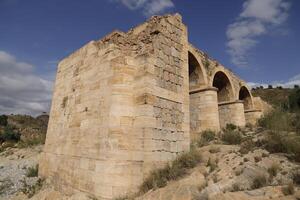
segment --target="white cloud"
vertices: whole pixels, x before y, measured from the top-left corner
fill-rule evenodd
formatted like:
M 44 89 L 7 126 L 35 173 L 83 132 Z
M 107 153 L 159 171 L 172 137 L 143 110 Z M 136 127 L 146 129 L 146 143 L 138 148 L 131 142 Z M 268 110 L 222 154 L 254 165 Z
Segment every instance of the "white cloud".
M 261 21 L 269 23 L 279 24 L 283 22 L 287 18 L 288 14 L 287 12 L 290 6 L 290 4 L 289 3 L 282 0 L 249 0 L 244 3 L 243 7 L 243 11 L 240 15 L 241 17 L 248 18 L 255 18 Z
M 35 115 L 40 114 L 44 111 L 49 111 L 50 104 L 52 91 L 52 82 L 41 77 L 34 73 L 34 67 L 30 64 L 23 62 L 18 61 L 14 56 L 4 51 L 0 51 L 0 114 L 12 114 L 10 113 L 19 114 L 26 114 Z
M 243 5 L 243 10 L 237 19 L 233 23 L 228 26 L 226 34 L 228 39 L 227 45 L 229 54 L 231 55 L 231 59 L 234 64 L 238 66 L 243 66 L 247 65 L 247 60 L 246 58 L 248 53 L 258 42 L 257 37 L 269 33 L 270 28 L 281 25 L 284 21 L 285 22 L 288 16 L 288 12 L 290 5 L 286 0 L 247 0 Z
M 274 87 L 281 86 L 285 88 L 293 88 L 295 84 L 300 86 L 300 74 L 297 75 L 293 76 L 293 77 L 286 81 L 274 81 L 270 83 L 262 83 L 248 82 L 248 85 L 253 88 L 254 87 L 263 86 L 265 88 L 269 87 L 268 86 L 268 85 L 272 85 Z
M 127 7 L 132 10 L 138 9 L 139 8 L 144 5 L 147 1 L 148 0 L 115 0 L 120 2 L 122 3 Z
M 148 17 L 152 15 L 159 14 L 169 9 L 174 7 L 174 2 L 173 4 L 172 0 L 113 0 L 113 1 L 122 3 L 124 5 L 131 10 L 135 10 L 140 9 L 142 10 L 144 15 Z

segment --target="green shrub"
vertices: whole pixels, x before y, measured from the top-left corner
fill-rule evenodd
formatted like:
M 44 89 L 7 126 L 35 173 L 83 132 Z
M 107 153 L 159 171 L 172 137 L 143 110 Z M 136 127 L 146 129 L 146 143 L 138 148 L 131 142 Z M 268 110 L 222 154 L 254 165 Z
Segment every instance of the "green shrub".
M 287 112 L 280 109 L 276 109 L 264 116 L 260 119 L 258 121 L 259 126 L 276 132 L 281 131 L 292 131 L 294 130 L 293 123 L 292 125 L 293 118 L 291 114 Z
M 22 188 L 22 192 L 26 195 L 27 195 L 28 198 L 31 198 L 33 196 L 42 188 L 44 180 L 42 179 L 38 179 L 36 183 L 33 185 L 29 185 L 24 178 L 22 181 L 23 186 Z
M 296 170 L 295 170 L 292 175 L 293 180 L 295 184 L 300 185 L 300 169 Z
M 288 98 L 289 107 L 290 111 L 292 111 L 299 110 L 300 108 L 300 90 L 299 88 L 295 88 L 291 93 Z
M 254 189 L 256 189 L 266 186 L 267 182 L 267 180 L 265 176 L 263 175 L 256 175 L 256 177 L 254 177 L 251 188 Z
M 209 142 L 213 141 L 214 140 L 216 135 L 215 132 L 214 132 L 210 130 L 205 130 L 207 131 L 204 131 L 200 133 L 200 137 L 197 138 L 191 143 L 192 147 L 202 147 L 209 144 Z
M 295 131 L 299 136 L 300 134 L 300 112 L 298 111 L 295 115 L 292 121 L 292 126 L 294 127 Z
M 36 145 L 45 144 L 46 135 L 44 134 L 39 134 L 39 135 L 32 137 L 34 138 L 23 139 L 23 140 L 19 142 L 17 147 L 20 148 L 24 148 L 31 147 Z
M 0 126 L 7 126 L 8 122 L 7 121 L 8 117 L 5 115 L 0 115 Z
M 38 175 L 38 170 L 39 166 L 38 165 L 31 167 L 27 168 L 26 175 L 28 177 L 37 177 Z
M 226 124 L 226 130 L 230 131 L 238 129 L 237 128 L 237 126 L 233 124 L 229 123 L 230 124 Z
M 141 193 L 145 193 L 150 190 L 153 189 L 160 188 L 166 186 L 167 182 L 171 180 L 176 180 L 186 174 L 188 169 L 190 169 L 194 167 L 200 162 L 202 157 L 201 156 L 199 152 L 195 150 L 191 150 L 190 152 L 184 153 L 182 154 L 177 158 L 169 165 L 161 169 L 155 170 L 151 172 L 140 187 L 140 191 Z
M 300 136 L 283 132 L 269 132 L 264 141 L 264 146 L 269 152 L 274 153 L 287 153 L 291 155 L 289 156 L 297 161 L 300 161 Z
M 226 143 L 232 145 L 241 144 L 242 140 L 242 138 L 241 134 L 237 131 L 229 130 L 225 130 L 225 131 L 222 135 L 221 139 Z
M 9 126 L 6 126 L 3 132 L 1 133 L 0 134 L 0 141 L 11 141 L 18 142 L 20 139 L 20 133 L 17 132 L 13 130 L 13 128 Z
M 203 131 L 201 134 L 201 138 L 202 138 L 208 142 L 213 141 L 215 138 L 215 132 L 210 130 L 205 130 L 207 131 Z
M 283 153 L 287 152 L 287 147 L 285 143 L 284 137 L 288 135 L 289 134 L 284 133 L 274 132 L 269 132 L 267 135 L 265 141 L 264 139 L 266 149 L 270 152 L 272 153 L 285 152 Z

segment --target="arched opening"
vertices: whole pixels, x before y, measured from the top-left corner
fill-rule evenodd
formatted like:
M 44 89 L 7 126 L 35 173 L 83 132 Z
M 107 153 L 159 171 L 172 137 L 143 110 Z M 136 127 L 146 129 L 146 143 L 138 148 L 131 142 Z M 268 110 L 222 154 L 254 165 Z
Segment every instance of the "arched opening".
M 200 131 L 201 125 L 202 127 L 201 117 L 204 116 L 201 110 L 203 102 L 201 100 L 201 96 L 204 96 L 203 95 L 200 90 L 201 90 L 202 86 L 204 86 L 206 82 L 205 79 L 206 77 L 202 68 L 196 57 L 189 51 L 188 54 L 188 59 L 189 87 L 190 97 L 189 95 L 190 103 L 189 101 L 190 115 L 190 127 L 191 137 L 196 136 Z
M 242 100 L 244 104 L 244 109 L 246 110 L 250 110 L 252 107 L 252 100 L 251 95 L 248 89 L 244 86 L 243 85 L 240 89 L 239 94 L 239 100 Z
M 205 84 L 204 79 L 203 72 L 199 63 L 195 57 L 191 52 L 188 52 L 188 56 L 189 74 L 189 88 L 191 89 L 201 85 L 203 85 Z
M 232 86 L 227 75 L 223 72 L 220 71 L 216 73 L 213 79 L 213 86 L 217 88 L 218 88 L 218 101 L 219 103 L 228 101 L 232 100 L 233 93 L 232 88 Z

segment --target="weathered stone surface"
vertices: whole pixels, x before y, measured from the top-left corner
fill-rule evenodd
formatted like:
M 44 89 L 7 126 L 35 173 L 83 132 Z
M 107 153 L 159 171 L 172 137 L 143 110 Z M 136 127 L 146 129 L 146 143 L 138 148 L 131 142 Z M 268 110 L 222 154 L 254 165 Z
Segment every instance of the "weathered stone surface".
M 143 24 L 125 33 L 116 31 L 97 41 L 92 41 L 61 61 L 58 66 L 53 97 L 46 143 L 40 162 L 40 175 L 52 179 L 58 189 L 71 193 L 78 191 L 87 192 L 101 199 L 111 199 L 136 190 L 150 170 L 162 166 L 182 152 L 189 150 L 191 133 L 195 135 L 206 129 L 219 130 L 228 123 L 234 123 L 240 126 L 245 126 L 245 110 L 243 104 L 250 109 L 255 109 L 251 94 L 244 82 L 227 69 L 188 43 L 187 29 L 179 14 L 163 16 L 155 16 Z M 223 108 L 224 100 L 231 102 L 239 102 Z M 248 121 L 254 123 L 257 115 L 247 116 Z M 239 95 L 242 86 L 246 89 L 243 95 Z

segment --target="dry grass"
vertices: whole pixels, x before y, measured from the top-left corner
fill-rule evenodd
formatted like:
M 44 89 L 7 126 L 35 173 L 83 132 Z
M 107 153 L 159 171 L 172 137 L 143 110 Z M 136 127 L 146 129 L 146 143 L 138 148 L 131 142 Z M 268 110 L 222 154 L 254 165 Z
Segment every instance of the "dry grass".
M 199 152 L 195 150 L 191 150 L 190 152 L 184 153 L 182 154 L 169 165 L 161 169 L 155 170 L 150 173 L 150 174 L 144 181 L 140 188 L 140 193 L 145 193 L 150 190 L 163 187 L 167 185 L 168 181 L 175 180 L 176 180 L 183 176 L 187 173 L 188 169 L 190 169 L 194 167 L 199 163 L 200 163 L 202 158 L 200 153 Z
M 234 192 L 241 191 L 240 185 L 236 183 L 235 183 L 232 185 L 231 192 Z
M 251 188 L 253 189 L 257 189 L 263 187 L 267 185 L 267 179 L 264 175 L 260 174 L 259 174 L 255 176 L 253 180 Z
M 261 161 L 263 159 L 259 156 L 255 156 L 254 159 L 255 162 L 257 163 Z
M 274 110 L 260 119 L 259 118 L 258 125 L 262 127 L 272 131 L 272 132 L 289 131 L 295 131 L 295 126 L 294 128 L 293 121 L 294 115 L 281 109 L 276 109 Z
M 278 173 L 279 169 L 280 171 L 280 166 L 276 163 L 274 163 L 270 166 L 272 167 L 267 168 L 269 169 L 267 170 L 271 178 L 276 177 Z
M 286 153 L 290 155 L 289 158 L 293 159 L 297 161 L 300 161 L 300 136 L 298 136 L 292 133 L 282 132 L 269 132 L 266 137 L 266 139 L 262 142 L 264 143 L 264 147 L 271 153 Z
M 22 140 L 18 142 L 17 147 L 20 148 L 26 148 L 38 145 L 45 144 L 46 136 L 47 135 L 42 133 L 38 135 L 35 135 L 35 136 L 31 138 L 27 138 Z
M 26 175 L 28 177 L 37 177 L 38 176 L 38 172 L 39 166 L 38 164 L 35 166 L 27 168 Z
M 31 198 L 33 196 L 42 188 L 44 180 L 42 179 L 38 179 L 37 181 L 34 185 L 30 185 L 27 183 L 25 179 L 24 178 L 22 182 L 23 186 L 22 191 L 25 195 L 27 195 L 28 198 Z
M 206 166 L 209 167 L 209 171 L 210 173 L 214 171 L 218 166 L 217 160 L 212 160 L 214 159 L 209 158 Z
M 216 147 L 214 146 L 210 148 L 209 151 L 211 153 L 219 153 L 220 151 L 220 147 Z
M 225 130 L 221 137 L 222 141 L 224 141 L 226 144 L 233 145 L 241 144 L 242 140 L 241 134 L 237 131 L 233 130 Z
M 285 196 L 289 195 L 293 195 L 295 193 L 294 184 L 292 183 L 290 183 L 286 186 L 282 187 L 282 192 Z
M 245 141 L 241 143 L 239 152 L 242 154 L 247 154 L 251 151 L 252 151 L 256 148 L 256 144 L 251 140 L 253 139 L 249 139 L 245 140 Z

